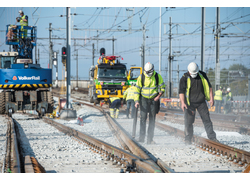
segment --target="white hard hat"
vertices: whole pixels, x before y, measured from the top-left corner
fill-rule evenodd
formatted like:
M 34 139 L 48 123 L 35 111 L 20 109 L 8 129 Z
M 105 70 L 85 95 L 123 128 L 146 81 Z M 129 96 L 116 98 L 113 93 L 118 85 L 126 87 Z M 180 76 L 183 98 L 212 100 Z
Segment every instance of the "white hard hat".
M 144 67 L 144 70 L 147 71 L 154 70 L 154 65 L 149 62 L 147 62 Z
M 154 65 L 149 62 L 147 62 L 144 67 L 144 70 L 147 76 L 150 77 L 153 75 L 154 69 Z
M 21 10 L 19 10 L 19 14 L 23 14 L 23 11 Z
M 227 91 L 231 91 L 231 89 L 229 88 L 227 88 Z
M 192 62 L 188 65 L 188 70 L 191 75 L 197 74 L 199 71 L 199 67 L 196 63 Z

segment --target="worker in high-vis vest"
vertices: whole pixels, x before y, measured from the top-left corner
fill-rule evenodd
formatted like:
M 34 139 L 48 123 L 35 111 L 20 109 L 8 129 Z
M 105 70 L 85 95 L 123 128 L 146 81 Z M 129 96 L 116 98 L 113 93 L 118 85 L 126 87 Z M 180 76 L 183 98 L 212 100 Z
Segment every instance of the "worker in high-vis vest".
M 192 144 L 193 132 L 193 124 L 195 119 L 196 109 L 201 117 L 203 123 L 207 134 L 207 137 L 211 140 L 218 142 L 216 138 L 216 133 L 214 132 L 212 123 L 209 114 L 207 102 L 209 103 L 212 108 L 214 101 L 212 87 L 207 76 L 205 72 L 199 71 L 199 67 L 196 63 L 192 62 L 188 66 L 188 72 L 184 73 L 184 74 L 180 80 L 179 89 L 179 96 L 181 104 L 181 107 L 184 112 L 184 118 L 185 128 L 184 132 L 185 136 L 185 144 Z
M 226 96 L 226 100 L 224 106 L 224 114 L 228 114 L 231 110 L 231 102 L 233 99 L 230 87 L 227 88 Z
M 136 90 L 137 90 L 135 86 L 136 82 L 131 82 L 130 85 L 131 83 L 131 87 L 130 87 L 125 91 L 123 96 L 123 100 L 126 101 L 127 108 L 126 110 L 126 114 L 127 118 L 129 118 L 130 108 L 131 106 L 131 118 L 134 118 L 135 108 L 135 101 L 134 103 L 135 94 Z
M 111 97 L 109 98 L 110 112 L 110 116 L 113 118 L 118 118 L 119 114 L 119 109 L 121 105 L 121 99 L 118 97 Z
M 21 10 L 19 10 L 19 13 L 21 17 L 19 21 L 20 21 L 21 29 L 21 31 L 24 33 L 21 33 L 21 38 L 26 38 L 27 36 L 27 29 L 24 28 L 24 26 L 28 26 L 28 16 L 23 14 L 25 13 Z
M 144 142 L 145 137 L 146 133 L 146 125 L 147 115 L 149 112 L 149 119 L 147 137 L 147 144 L 155 144 L 155 141 L 153 141 L 155 124 L 155 119 L 156 115 L 159 111 L 160 105 L 160 99 L 161 95 L 165 92 L 165 85 L 162 76 L 154 71 L 154 65 L 149 62 L 147 62 L 144 67 L 144 72 L 138 77 L 136 85 L 137 91 L 135 95 L 135 106 L 137 109 L 140 105 L 140 130 L 138 142 Z
M 217 113 L 221 113 L 221 109 L 223 97 L 222 87 L 221 87 L 216 91 L 215 92 L 214 100 L 215 102 L 215 112 Z

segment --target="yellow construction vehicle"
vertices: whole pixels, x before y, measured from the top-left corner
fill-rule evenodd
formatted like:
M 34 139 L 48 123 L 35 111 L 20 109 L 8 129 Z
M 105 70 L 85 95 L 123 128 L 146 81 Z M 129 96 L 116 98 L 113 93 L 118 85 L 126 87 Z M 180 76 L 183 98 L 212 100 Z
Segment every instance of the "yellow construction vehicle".
M 130 85 L 127 80 L 127 69 L 125 64 L 119 62 L 124 59 L 123 58 L 119 56 L 106 56 L 105 53 L 105 49 L 101 47 L 100 53 L 101 55 L 97 61 L 97 65 L 90 68 L 89 75 L 90 79 L 89 92 L 90 102 L 92 103 L 99 104 L 101 100 L 107 103 L 109 97 L 116 97 L 123 98 L 123 94 L 124 92 Z

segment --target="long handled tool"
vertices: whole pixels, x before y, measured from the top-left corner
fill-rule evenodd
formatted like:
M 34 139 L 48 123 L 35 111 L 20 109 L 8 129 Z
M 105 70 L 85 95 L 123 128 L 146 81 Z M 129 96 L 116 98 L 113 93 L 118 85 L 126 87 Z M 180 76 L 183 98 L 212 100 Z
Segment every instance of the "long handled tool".
M 132 133 L 132 137 L 135 138 L 136 132 L 137 118 L 138 111 L 138 107 L 136 107 L 133 121 L 133 126 Z

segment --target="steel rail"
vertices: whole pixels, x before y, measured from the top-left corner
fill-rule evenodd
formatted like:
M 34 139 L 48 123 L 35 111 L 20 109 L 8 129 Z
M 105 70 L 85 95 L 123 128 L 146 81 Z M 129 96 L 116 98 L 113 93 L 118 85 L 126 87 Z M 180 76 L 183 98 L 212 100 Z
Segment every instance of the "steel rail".
M 161 170 L 166 173 L 172 173 L 175 172 L 162 161 L 158 158 L 158 159 L 155 157 L 147 150 L 135 141 L 130 134 L 126 132 L 122 126 L 114 119 L 109 116 L 108 113 L 105 112 L 103 108 L 96 106 L 94 106 L 90 104 L 84 103 L 77 101 L 78 102 L 82 104 L 86 105 L 90 107 L 95 108 L 102 112 L 108 121 L 108 122 L 112 127 L 113 128 L 118 139 L 121 139 L 126 145 L 132 153 L 144 159 L 153 166 L 156 167 L 160 167 Z
M 15 130 L 14 121 L 13 119 L 9 117 L 8 119 L 7 132 L 7 142 L 8 146 L 6 147 L 7 149 L 7 154 L 6 158 L 7 158 L 5 162 L 6 163 L 5 168 L 6 166 L 6 172 L 9 173 L 21 173 L 21 165 L 18 148 L 18 143 Z
M 250 135 L 250 125 L 249 123 L 237 122 L 232 122 L 220 120 L 213 120 L 214 129 L 221 130 L 229 130 L 233 131 L 238 132 L 241 134 L 245 134 Z M 171 114 L 167 116 L 164 116 L 164 120 L 168 121 L 173 123 L 184 124 L 184 120 L 177 119 L 173 119 L 173 117 L 177 117 L 173 114 Z M 194 124 L 195 125 L 200 127 L 204 125 L 203 124 L 200 118 L 198 118 L 196 119 L 201 121 L 195 121 Z M 182 116 L 181 116 L 182 118 L 184 117 Z M 162 117 L 161 119 L 163 119 Z
M 213 119 L 223 120 L 228 121 L 246 122 L 250 123 L 250 116 L 248 115 L 241 115 L 237 114 L 239 115 L 227 114 L 218 114 L 210 113 L 210 117 Z M 176 113 L 183 114 L 183 111 L 180 109 L 164 109 L 165 111 L 165 113 Z M 196 116 L 199 117 L 199 115 Z
M 43 117 L 43 121 L 53 126 L 64 133 L 70 136 L 72 136 L 83 142 L 89 146 L 90 146 L 92 150 L 110 159 L 119 164 L 123 165 L 127 167 L 131 167 L 133 169 L 134 165 L 136 165 L 137 172 L 150 173 L 160 173 L 162 172 L 160 168 L 152 165 L 151 163 L 146 160 L 139 157 L 124 150 L 107 143 L 90 136 L 84 133 L 71 128 L 57 122 L 51 119 Z
M 201 137 L 194 135 L 192 141 L 194 145 L 205 151 L 207 151 L 212 154 L 215 155 L 223 157 L 223 156 L 227 158 L 229 161 L 233 161 L 234 163 L 239 165 L 242 166 L 248 166 L 250 163 L 250 152 L 249 152 L 242 150 L 217 142 Z M 178 129 L 158 122 L 156 122 L 156 127 L 158 127 L 158 128 L 168 132 L 173 135 L 175 135 L 184 138 L 184 131 Z M 250 171 L 250 168 L 247 169 L 249 169 L 248 172 Z

